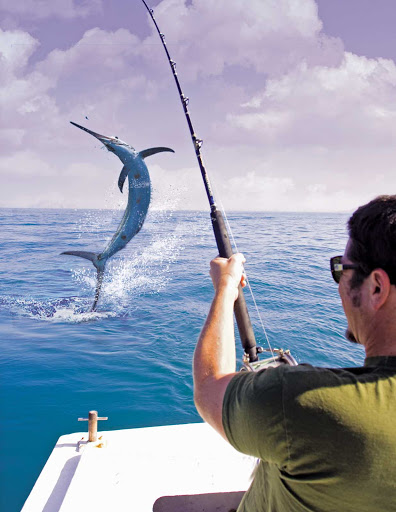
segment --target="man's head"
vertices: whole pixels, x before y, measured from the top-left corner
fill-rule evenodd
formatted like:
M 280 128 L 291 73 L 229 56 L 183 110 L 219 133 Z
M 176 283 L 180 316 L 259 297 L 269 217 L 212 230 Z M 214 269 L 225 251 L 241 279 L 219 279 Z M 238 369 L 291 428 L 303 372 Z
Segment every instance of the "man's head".
M 358 341 L 364 343 L 370 322 L 375 322 L 376 314 L 385 303 L 390 291 L 396 284 L 396 196 L 380 196 L 357 209 L 348 221 L 349 239 L 343 258 L 343 264 L 357 264 L 357 268 L 347 271 L 347 275 L 340 282 L 339 290 L 348 322 L 347 338 L 353 341 Z
M 347 257 L 354 263 L 358 264 L 359 268 L 354 273 L 351 285 L 358 288 L 365 278 L 376 268 L 382 268 L 388 274 L 391 284 L 396 284 L 396 195 L 388 196 L 383 195 L 378 197 L 357 209 L 348 221 L 348 226 L 350 241 Z

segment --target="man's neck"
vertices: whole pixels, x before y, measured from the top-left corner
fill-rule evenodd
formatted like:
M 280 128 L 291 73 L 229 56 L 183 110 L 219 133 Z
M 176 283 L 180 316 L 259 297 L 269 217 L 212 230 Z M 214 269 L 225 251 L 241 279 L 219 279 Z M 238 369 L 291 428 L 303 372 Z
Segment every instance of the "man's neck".
M 365 331 L 362 336 L 366 353 L 366 357 L 387 356 L 396 356 L 396 294 L 393 289 L 387 301 L 370 319 L 365 321 Z M 367 317 L 369 312 L 366 312 Z
M 395 327 L 396 323 L 392 321 L 388 318 L 384 319 L 375 326 L 367 337 L 364 344 L 366 355 L 366 357 L 387 356 L 396 356 L 396 331 Z
M 384 346 L 370 347 L 366 347 L 366 357 L 390 356 L 396 356 L 396 348 L 394 344 L 392 345 L 394 346 Z

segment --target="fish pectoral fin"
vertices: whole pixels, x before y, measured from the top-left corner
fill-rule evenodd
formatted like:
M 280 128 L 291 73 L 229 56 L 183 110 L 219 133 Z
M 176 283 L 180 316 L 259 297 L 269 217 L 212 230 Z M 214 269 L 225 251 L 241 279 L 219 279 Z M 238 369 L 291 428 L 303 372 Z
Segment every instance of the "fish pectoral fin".
M 123 190 L 123 186 L 127 176 L 130 170 L 125 165 L 121 171 L 118 181 L 118 186 L 122 194 Z
M 154 148 L 150 148 L 140 151 L 139 154 L 142 159 L 160 152 L 173 152 L 174 154 L 174 150 L 170 148 L 164 147 L 152 147 Z

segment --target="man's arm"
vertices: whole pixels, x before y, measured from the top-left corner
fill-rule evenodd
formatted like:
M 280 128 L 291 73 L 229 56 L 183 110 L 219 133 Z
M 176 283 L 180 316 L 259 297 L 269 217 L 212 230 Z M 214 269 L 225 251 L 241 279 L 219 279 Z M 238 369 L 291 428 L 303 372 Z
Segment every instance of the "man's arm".
M 222 422 L 222 408 L 224 395 L 228 384 L 235 374 L 236 362 L 233 314 L 234 303 L 238 295 L 238 284 L 246 285 L 243 270 L 245 259 L 242 254 L 235 254 L 228 259 L 218 257 L 211 262 L 211 268 L 210 272 L 215 290 L 215 295 L 206 321 L 198 341 L 194 355 L 193 367 L 194 381 L 194 397 L 197 410 L 205 421 L 226 438 Z

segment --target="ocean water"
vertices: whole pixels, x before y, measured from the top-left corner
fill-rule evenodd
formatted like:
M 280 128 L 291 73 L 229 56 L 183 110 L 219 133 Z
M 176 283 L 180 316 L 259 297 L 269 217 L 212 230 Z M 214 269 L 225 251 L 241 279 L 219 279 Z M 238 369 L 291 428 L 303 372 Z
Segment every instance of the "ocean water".
M 59 256 L 60 251 L 76 249 L 101 251 L 116 228 L 122 211 L 1 209 L 0 214 L 0 333 L 1 355 L 0 382 L 0 449 L 1 453 L 0 510 L 10 512 L 20 510 L 59 436 L 86 428 L 76 420 L 93 409 L 110 419 L 99 427 L 107 430 L 201 421 L 193 405 L 191 366 L 193 351 L 213 294 L 208 271 L 210 259 L 217 255 L 208 212 L 151 211 L 142 230 L 127 247 L 109 261 L 102 296 L 96 313 L 86 313 L 92 304 L 96 273 L 90 262 L 69 256 Z M 246 269 L 258 308 L 247 291 L 246 297 L 258 343 L 267 347 L 261 323 L 262 319 L 272 347 L 289 348 L 297 360 L 323 366 L 354 366 L 363 364 L 363 348 L 348 343 L 343 336 L 346 324 L 336 286 L 329 272 L 329 257 L 343 252 L 347 237 L 345 225 L 348 216 L 342 214 L 234 213 L 228 215 L 237 246 L 247 259 Z M 237 339 L 238 357 L 243 355 Z

